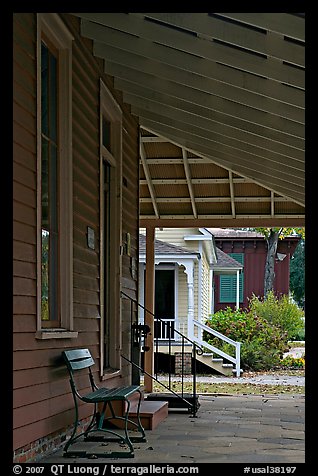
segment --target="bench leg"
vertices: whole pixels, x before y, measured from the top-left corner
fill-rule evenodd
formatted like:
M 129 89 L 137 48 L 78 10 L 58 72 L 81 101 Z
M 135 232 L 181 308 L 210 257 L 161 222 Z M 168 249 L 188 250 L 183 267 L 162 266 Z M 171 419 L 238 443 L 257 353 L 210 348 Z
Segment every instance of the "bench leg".
M 88 454 L 86 450 L 69 450 L 69 447 L 79 438 L 84 435 L 84 441 L 91 441 L 103 442 L 112 441 L 116 441 L 120 443 L 125 443 L 129 449 L 128 451 L 115 451 L 103 453 L 98 453 L 94 456 L 106 458 L 134 458 L 134 449 L 132 443 L 137 441 L 142 442 L 146 442 L 146 435 L 140 419 L 140 409 L 142 393 L 138 389 L 139 395 L 137 410 L 137 423 L 128 418 L 130 407 L 130 402 L 127 397 L 122 400 L 125 404 L 126 409 L 123 416 L 117 416 L 112 405 L 112 401 L 105 401 L 100 415 L 97 422 L 96 404 L 94 404 L 94 413 L 87 429 L 79 434 L 75 436 L 77 427 L 79 423 L 78 416 L 78 408 L 77 401 L 75 399 L 75 418 L 74 429 L 71 437 L 64 447 L 64 457 L 87 457 L 92 455 L 92 453 Z M 111 429 L 103 427 L 105 421 L 115 419 L 123 420 L 124 424 L 124 435 L 117 432 Z M 135 426 L 141 434 L 140 436 L 129 436 L 128 424 Z M 109 405 L 111 416 L 105 418 L 105 413 L 107 409 L 107 405 Z M 99 432 L 103 434 L 93 434 Z

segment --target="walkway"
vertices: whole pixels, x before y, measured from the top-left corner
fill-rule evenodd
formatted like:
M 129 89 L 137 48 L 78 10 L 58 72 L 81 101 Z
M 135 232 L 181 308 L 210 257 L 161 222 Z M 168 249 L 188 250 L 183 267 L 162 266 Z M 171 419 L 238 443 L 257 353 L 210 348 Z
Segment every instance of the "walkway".
M 130 464 L 147 463 L 177 463 L 181 464 L 214 463 L 303 463 L 305 459 L 304 436 L 304 409 L 305 399 L 303 395 L 257 395 L 213 396 L 200 396 L 199 400 L 201 405 L 196 419 L 185 413 L 169 412 L 168 418 L 164 421 L 153 431 L 147 431 L 147 442 L 135 444 L 135 458 L 118 460 L 112 459 L 90 459 L 86 458 L 68 459 L 63 458 L 62 449 L 40 461 L 46 463 L 101 463 L 109 462 Z M 97 453 L 96 443 L 85 443 L 92 445 L 92 452 Z M 99 451 L 106 449 L 105 445 L 100 447 Z M 113 442 L 106 445 L 110 448 Z

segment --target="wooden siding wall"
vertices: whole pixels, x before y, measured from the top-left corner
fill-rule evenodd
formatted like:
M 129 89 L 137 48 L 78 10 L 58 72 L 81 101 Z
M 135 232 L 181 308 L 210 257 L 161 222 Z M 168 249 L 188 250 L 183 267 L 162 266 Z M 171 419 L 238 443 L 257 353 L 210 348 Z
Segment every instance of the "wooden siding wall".
M 99 333 L 99 203 L 99 81 L 101 76 L 123 109 L 123 214 L 122 219 L 123 243 L 128 232 L 131 236 L 131 257 L 123 256 L 122 263 L 123 267 L 122 290 L 137 298 L 137 279 L 131 276 L 131 259 L 137 262 L 138 250 L 138 217 L 139 213 L 138 194 L 139 173 L 138 158 L 138 125 L 127 106 L 123 104 L 121 94 L 113 90 L 112 80 L 103 73 L 103 63 L 92 56 L 92 42 L 79 36 L 79 20 L 67 14 L 60 14 L 75 38 L 73 43 L 73 184 L 74 282 L 74 329 L 79 333 L 77 339 L 35 340 L 36 324 L 36 100 L 36 13 L 19 13 L 14 15 L 14 49 L 13 78 L 14 82 L 13 133 L 14 225 L 13 229 L 14 275 L 13 283 L 14 299 L 13 309 L 14 353 L 13 359 L 14 381 L 13 405 L 14 409 L 14 449 L 18 449 L 65 427 L 73 422 L 73 403 L 68 379 L 63 366 L 58 365 L 62 349 L 86 346 L 90 348 L 95 359 L 97 380 L 99 373 L 100 338 Z M 123 349 L 129 349 L 130 322 L 130 307 L 126 301 L 123 305 Z M 86 238 L 87 225 L 95 230 L 96 250 L 87 249 Z M 86 417 L 89 410 L 82 408 L 81 417 Z M 128 368 L 124 366 L 124 375 L 128 375 Z M 107 382 L 112 386 L 119 382 Z
M 240 303 L 240 307 L 244 308 L 248 307 L 248 299 L 254 294 L 262 297 L 264 293 L 264 272 L 267 249 L 266 242 L 257 240 L 245 241 L 225 241 L 216 239 L 216 246 L 226 253 L 244 253 L 244 284 L 243 303 Z M 278 252 L 286 254 L 286 258 L 280 262 L 275 262 L 275 274 L 274 289 L 276 294 L 288 294 L 289 290 L 289 279 L 290 259 L 296 247 L 298 242 L 279 241 L 278 246 Z M 234 308 L 236 303 L 220 303 L 219 296 L 220 298 L 219 276 L 215 276 L 215 305 L 214 310 L 215 312 L 228 306 Z
M 184 236 L 189 235 L 197 235 L 195 234 L 201 235 L 198 228 L 166 228 L 160 229 L 156 228 L 156 239 L 178 246 L 184 247 L 190 250 L 198 251 L 198 242 L 186 241 L 184 240 Z

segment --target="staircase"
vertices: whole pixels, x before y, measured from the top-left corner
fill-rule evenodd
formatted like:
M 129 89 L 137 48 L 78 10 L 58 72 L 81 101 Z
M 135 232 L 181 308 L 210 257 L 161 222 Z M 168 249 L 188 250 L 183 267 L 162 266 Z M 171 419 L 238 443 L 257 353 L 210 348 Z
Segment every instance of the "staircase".
M 200 355 L 197 356 L 197 360 L 202 363 L 221 374 L 225 376 L 232 376 L 234 371 L 234 367 L 233 364 L 225 363 L 223 358 L 216 358 L 213 353 L 204 353 Z
M 233 340 L 208 326 L 203 324 L 197 320 L 193 320 L 193 335 L 192 337 L 193 341 L 200 345 L 201 348 L 209 350 L 212 353 L 205 352 L 197 354 L 197 359 L 224 375 L 231 375 L 235 374 L 239 378 L 243 370 L 240 367 L 240 351 L 241 343 Z M 199 337 L 202 333 L 202 330 L 232 345 L 235 349 L 235 357 L 226 353 L 205 341 Z M 224 363 L 223 359 L 233 363 L 232 364 Z M 218 358 L 214 358 L 214 354 L 221 356 Z

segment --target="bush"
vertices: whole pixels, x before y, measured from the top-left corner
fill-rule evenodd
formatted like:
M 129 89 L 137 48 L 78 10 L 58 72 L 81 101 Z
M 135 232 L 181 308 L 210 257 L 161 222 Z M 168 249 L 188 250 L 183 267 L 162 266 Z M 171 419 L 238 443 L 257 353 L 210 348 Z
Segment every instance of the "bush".
M 207 325 L 234 340 L 242 343 L 241 348 L 241 367 L 245 370 L 266 370 L 278 365 L 284 353 L 288 348 L 287 342 L 288 338 L 287 333 L 282 331 L 280 328 L 270 323 L 265 319 L 250 312 L 239 310 L 233 310 L 229 308 L 217 312 L 207 321 Z M 207 342 L 234 357 L 236 348 L 216 337 L 211 338 L 211 334 L 204 332 L 204 338 Z
M 290 356 L 290 355 L 281 360 L 280 367 L 291 369 L 289 368 L 296 369 L 304 369 L 305 367 L 305 356 L 298 358 L 297 358 Z
M 251 312 L 262 318 L 267 320 L 270 323 L 281 328 L 283 331 L 287 332 L 289 340 L 297 340 L 300 336 L 304 336 L 304 311 L 298 307 L 298 306 L 295 302 L 291 302 L 287 295 L 277 298 L 271 290 L 267 295 L 266 299 L 261 299 L 254 295 L 250 298 L 249 307 Z

